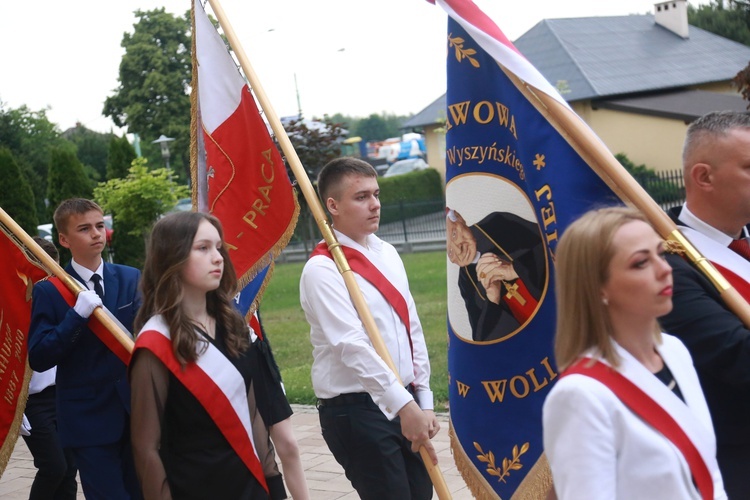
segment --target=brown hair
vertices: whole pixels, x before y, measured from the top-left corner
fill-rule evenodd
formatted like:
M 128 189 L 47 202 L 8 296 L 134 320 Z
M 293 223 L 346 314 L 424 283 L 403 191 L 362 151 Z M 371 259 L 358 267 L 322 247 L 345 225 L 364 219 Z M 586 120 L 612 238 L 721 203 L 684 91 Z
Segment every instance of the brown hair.
M 619 228 L 631 221 L 648 222 L 644 215 L 636 209 L 628 207 L 609 207 L 589 211 L 569 226 L 561 238 L 556 251 L 556 285 L 557 323 L 555 339 L 555 353 L 558 370 L 563 371 L 588 349 L 596 348 L 604 359 L 615 367 L 619 365 L 619 360 L 611 340 L 613 330 L 606 307 L 603 303 L 601 290 L 608 280 L 608 269 L 615 251 L 613 239 Z M 656 337 L 660 339 L 659 328 L 655 321 L 654 329 Z
M 103 209 L 94 201 L 82 198 L 70 198 L 61 202 L 56 209 L 53 215 L 53 220 L 58 233 L 66 234 L 68 221 L 72 215 L 80 215 L 85 214 L 91 211 L 97 211 L 103 215 Z
M 187 317 L 181 306 L 183 295 L 182 271 L 188 259 L 200 223 L 205 220 L 215 226 L 223 242 L 223 231 L 220 221 L 214 216 L 199 212 L 176 212 L 163 217 L 154 225 L 148 243 L 143 273 L 140 285 L 143 296 L 143 303 L 135 320 L 135 330 L 139 331 L 151 316 L 162 315 L 169 328 L 175 356 L 182 365 L 197 359 L 196 344 L 203 341 L 194 330 L 199 326 Z M 225 245 L 218 249 L 224 260 L 224 271 L 218 288 L 206 294 L 207 311 L 223 329 L 225 344 L 230 355 L 235 357 L 248 348 L 248 326 L 233 304 L 233 298 L 237 290 L 237 278 Z
M 326 164 L 321 170 L 318 176 L 317 185 L 324 206 L 326 206 L 326 200 L 330 197 L 336 198 L 339 195 L 338 190 L 343 179 L 348 175 L 354 175 L 368 177 L 377 177 L 377 171 L 368 163 L 362 160 L 352 157 L 342 157 L 333 160 Z
M 32 239 L 51 257 L 59 264 L 59 253 L 57 249 L 53 243 L 39 236 L 33 236 Z

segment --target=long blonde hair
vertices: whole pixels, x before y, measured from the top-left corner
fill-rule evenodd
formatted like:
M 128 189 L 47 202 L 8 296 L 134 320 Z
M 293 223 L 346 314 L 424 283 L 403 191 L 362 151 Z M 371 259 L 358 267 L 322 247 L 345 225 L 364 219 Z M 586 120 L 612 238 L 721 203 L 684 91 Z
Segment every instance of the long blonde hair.
M 607 309 L 602 300 L 602 288 L 608 280 L 608 270 L 615 251 L 613 241 L 615 233 L 625 224 L 632 221 L 648 222 L 644 215 L 636 209 L 628 207 L 607 207 L 587 212 L 567 228 L 561 238 L 556 251 L 556 285 L 557 325 L 555 339 L 555 353 L 558 370 L 563 371 L 588 349 L 596 348 L 607 362 L 616 367 L 620 360 L 611 341 L 613 330 Z M 658 325 L 655 321 L 654 330 L 658 340 L 660 337 Z

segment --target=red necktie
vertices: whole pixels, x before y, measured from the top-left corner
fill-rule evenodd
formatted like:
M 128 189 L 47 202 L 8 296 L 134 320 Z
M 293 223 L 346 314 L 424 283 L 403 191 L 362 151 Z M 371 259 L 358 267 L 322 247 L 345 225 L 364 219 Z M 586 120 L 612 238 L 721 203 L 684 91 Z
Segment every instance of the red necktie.
M 750 243 L 744 238 L 734 240 L 730 243 L 729 248 L 743 257 L 748 260 L 750 260 Z

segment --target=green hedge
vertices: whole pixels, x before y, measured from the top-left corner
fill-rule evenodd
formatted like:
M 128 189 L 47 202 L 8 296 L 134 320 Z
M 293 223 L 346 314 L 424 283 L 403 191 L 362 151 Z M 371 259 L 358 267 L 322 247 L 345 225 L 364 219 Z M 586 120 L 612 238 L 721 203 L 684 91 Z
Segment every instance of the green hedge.
M 391 177 L 379 177 L 378 182 L 381 190 L 380 199 L 382 205 L 387 205 L 396 204 L 402 201 L 406 202 L 431 201 L 438 199 L 443 199 L 443 187 L 441 177 L 437 170 L 429 168 L 427 169 Z
M 444 201 L 442 181 L 440 175 L 435 169 L 430 168 L 423 170 L 386 178 L 378 178 L 380 188 L 381 214 L 380 224 L 392 222 L 437 212 L 444 209 Z

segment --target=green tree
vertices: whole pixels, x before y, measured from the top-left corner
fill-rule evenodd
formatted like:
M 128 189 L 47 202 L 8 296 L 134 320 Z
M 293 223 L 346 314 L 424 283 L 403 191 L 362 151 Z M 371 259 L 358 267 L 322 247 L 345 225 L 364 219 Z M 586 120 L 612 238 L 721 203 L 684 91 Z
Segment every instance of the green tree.
M 323 120 L 314 119 L 310 122 L 300 119 L 295 119 L 288 122 L 284 127 L 301 162 L 311 180 L 316 179 L 319 171 L 328 162 L 341 155 L 341 144 L 345 136 L 345 131 L 340 123 L 333 122 L 327 115 Z
M 341 124 L 342 127 L 350 132 L 349 136 L 356 135 L 354 132 L 358 123 L 362 119 L 359 118 L 341 114 L 342 113 L 336 113 L 330 116 L 331 121 Z
M 374 113 L 369 116 L 358 121 L 355 126 L 353 135 L 360 136 L 365 141 L 378 141 L 393 137 L 399 137 L 402 133 L 401 126 L 409 117 L 386 113 L 379 115 Z
M 688 20 L 690 24 L 701 28 L 713 33 L 746 45 L 750 45 L 750 2 L 743 0 L 712 0 L 710 4 L 702 5 L 698 7 L 688 6 Z M 750 63 L 745 68 L 740 70 L 733 80 L 735 85 L 745 100 L 750 100 Z
M 689 24 L 726 38 L 750 46 L 750 31 L 748 2 L 713 0 L 708 4 L 704 4 L 697 7 L 688 5 L 688 20 Z
M 5 146 L 11 151 L 23 175 L 29 183 L 33 191 L 37 215 L 44 222 L 50 222 L 45 205 L 51 149 L 68 143 L 60 135 L 56 125 L 47 119 L 46 110 L 32 111 L 25 105 L 18 108 L 10 108 L 0 101 L 0 146 Z
M 170 144 L 172 166 L 183 179 L 187 178 L 189 163 L 190 102 L 188 92 L 191 80 L 191 57 L 190 12 L 181 18 L 166 12 L 164 8 L 147 11 L 135 10 L 137 20 L 133 33 L 125 33 L 121 45 L 126 50 L 119 67 L 119 85 L 111 96 L 106 99 L 103 112 L 105 116 L 111 117 L 115 124 L 141 136 L 144 154 L 155 164 L 160 164 L 159 148 L 150 143 L 163 134 L 176 140 Z
M 126 135 L 120 138 L 113 135 L 110 140 L 109 144 L 106 171 L 106 179 L 110 180 L 118 178 L 125 178 L 128 174 L 129 169 L 136 156 L 135 150 L 128 140 Z
M 320 169 L 327 163 L 333 159 L 341 156 L 341 146 L 346 133 L 341 123 L 335 122 L 326 115 L 323 120 L 313 119 L 309 127 L 303 119 L 290 120 L 284 127 L 305 171 L 311 183 L 315 183 Z M 293 238 L 306 243 L 310 241 L 317 230 L 304 196 L 298 191 L 297 195 L 300 205 L 300 215 Z M 287 172 L 291 179 L 296 178 L 287 165 Z
M 145 240 L 154 222 L 163 214 L 174 208 L 178 200 L 189 195 L 187 186 L 178 185 L 172 180 L 166 167 L 148 171 L 147 160 L 140 158 L 135 160 L 127 176 L 123 179 L 116 178 L 100 184 L 94 189 L 94 198 L 106 212 L 112 212 L 114 219 L 114 257 L 118 262 L 142 268 L 145 254 Z
M 78 122 L 75 126 L 63 132 L 62 137 L 76 145 L 76 155 L 83 165 L 88 176 L 93 180 L 97 181 L 106 179 L 106 170 L 109 143 L 114 134 L 110 133 L 101 133 L 93 131 L 87 128 Z
M 355 130 L 355 135 L 362 137 L 363 141 L 379 140 L 383 140 L 389 137 L 386 122 L 382 117 L 376 114 L 373 114 L 359 121 Z
M 0 207 L 22 227 L 29 235 L 33 236 L 37 234 L 38 219 L 32 189 L 28 182 L 22 175 L 20 169 L 8 147 L 0 147 L 0 178 L 6 188 L 0 190 Z

